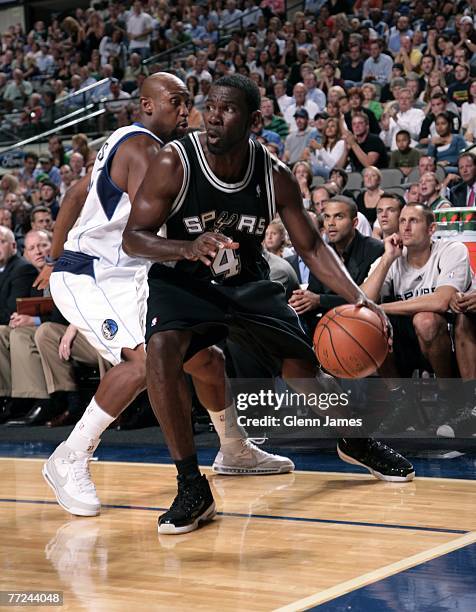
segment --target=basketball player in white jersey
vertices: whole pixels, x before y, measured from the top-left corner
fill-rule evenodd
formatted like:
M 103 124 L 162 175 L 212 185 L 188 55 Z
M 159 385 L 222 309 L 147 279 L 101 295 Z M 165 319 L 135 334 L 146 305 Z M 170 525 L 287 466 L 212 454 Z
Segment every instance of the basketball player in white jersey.
M 141 90 L 140 122 L 117 130 L 106 141 L 98 154 L 89 179 L 80 181 L 66 196 L 59 214 L 53 242 L 52 257 L 57 257 L 53 270 L 39 278 L 37 285 L 43 288 L 49 277 L 52 296 L 61 312 L 114 367 L 106 373 L 84 414 L 66 441 L 60 444 L 43 467 L 43 475 L 54 491 L 59 504 L 70 513 L 83 516 L 94 516 L 100 512 L 100 504 L 89 470 L 89 462 L 103 432 L 145 387 L 144 321 L 147 295 L 147 267 L 144 262 L 126 255 L 122 249 L 122 234 L 131 210 L 131 203 L 150 163 L 164 143 L 184 135 L 188 125 L 189 94 L 181 80 L 167 73 L 157 73 L 147 78 Z M 218 348 L 203 350 L 186 364 L 185 369 L 192 377 L 199 400 L 210 410 L 222 445 L 214 465 L 217 472 L 265 474 L 290 471 L 295 467 L 289 459 L 266 453 L 245 440 L 246 433 L 238 427 L 233 406 L 225 408 L 225 387 L 223 358 Z

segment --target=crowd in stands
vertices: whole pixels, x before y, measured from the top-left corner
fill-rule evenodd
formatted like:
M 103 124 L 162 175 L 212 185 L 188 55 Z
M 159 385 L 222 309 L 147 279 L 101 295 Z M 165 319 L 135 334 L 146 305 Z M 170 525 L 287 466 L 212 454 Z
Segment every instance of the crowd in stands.
M 376 300 L 382 300 L 396 328 L 395 354 L 385 368 L 386 376 L 410 375 L 409 367 L 426 368 L 443 379 L 459 375 L 466 381 L 476 380 L 476 293 L 466 246 L 432 239 L 436 214 L 450 207 L 475 207 L 476 187 L 476 81 L 476 4 L 472 1 L 305 0 L 302 9 L 286 14 L 282 0 L 213 0 L 203 3 L 134 0 L 96 4 L 52 20 L 48 25 L 39 20 L 28 33 L 13 25 L 1 34 L 0 73 L 0 113 L 2 129 L 24 131 L 50 128 L 58 112 L 65 114 L 92 102 L 103 100 L 107 113 L 100 130 L 109 130 L 134 121 L 142 80 L 165 65 L 144 62 L 147 58 L 182 45 L 171 57 L 171 70 L 185 82 L 193 101 L 189 123 L 192 128 L 201 129 L 210 85 L 221 76 L 238 73 L 253 79 L 260 88 L 262 121 L 254 126 L 251 136 L 292 169 L 312 220 L 346 265 L 353 278 Z M 44 254 L 48 251 L 47 238 L 67 190 L 91 169 L 95 155 L 85 135 L 77 134 L 65 151 L 60 135 L 49 137 L 47 154 L 25 153 L 22 169 L 2 175 L 0 186 L 0 243 L 10 257 L 23 252 L 32 278 L 42 259 L 31 260 L 28 248 L 33 236 L 41 240 Z M 307 271 L 289 242 L 279 218 L 268 227 L 264 243 L 271 269 L 288 283 L 289 301 L 311 334 L 319 316 L 341 301 Z M 12 372 L 11 381 L 1 381 L 0 396 L 43 400 L 55 393 L 43 366 L 44 387 L 19 392 Z M 30 344 L 42 337 L 42 327 L 37 320 L 27 336 Z M 0 326 L 8 327 L 15 312 L 13 303 L 1 317 Z M 13 351 L 12 333 L 4 330 L 4 349 Z M 0 259 L 0 288 L 8 257 Z M 475 215 L 465 228 L 476 232 Z M 76 392 L 69 382 L 61 392 Z M 108 79 L 83 94 L 82 89 Z M 89 354 L 85 362 L 94 363 L 98 358 Z M 40 349 L 36 366 L 45 361 Z M 68 330 L 71 347 L 76 334 Z M 403 255 L 395 234 L 406 248 Z M 418 358 L 405 361 L 406 353 Z

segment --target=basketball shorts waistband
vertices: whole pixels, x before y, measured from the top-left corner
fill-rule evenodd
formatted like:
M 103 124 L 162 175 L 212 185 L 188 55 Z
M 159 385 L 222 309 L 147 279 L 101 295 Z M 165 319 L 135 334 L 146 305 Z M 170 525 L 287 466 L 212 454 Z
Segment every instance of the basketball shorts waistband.
M 100 258 L 83 253 L 65 250 L 56 263 L 52 272 L 67 272 L 78 275 L 85 274 L 95 278 L 94 265 L 94 261 Z

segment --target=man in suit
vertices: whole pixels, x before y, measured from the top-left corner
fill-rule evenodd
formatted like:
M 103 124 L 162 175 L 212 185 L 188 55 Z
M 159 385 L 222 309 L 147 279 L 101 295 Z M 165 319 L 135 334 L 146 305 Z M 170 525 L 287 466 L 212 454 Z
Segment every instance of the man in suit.
M 344 263 L 352 279 L 358 284 L 364 281 L 373 262 L 383 254 L 384 247 L 381 241 L 360 234 L 356 228 L 358 223 L 357 206 L 352 199 L 340 195 L 332 198 L 324 204 L 323 213 L 325 230 L 330 244 Z M 313 331 L 317 316 L 326 313 L 330 308 L 346 303 L 344 299 L 334 293 L 311 274 L 309 278 L 309 285 L 308 289 L 295 290 L 289 302 L 299 315 L 304 315 L 304 320 L 309 331 Z
M 292 267 L 296 274 L 298 281 L 299 285 L 305 284 L 309 283 L 309 276 L 310 272 L 308 268 L 302 259 L 298 254 L 294 254 L 285 258 L 285 259 Z
M 22 315 L 16 314 L 16 302 L 17 298 L 32 296 L 32 284 L 37 275 L 37 270 L 33 265 L 18 255 L 15 239 L 13 232 L 7 228 L 2 226 L 0 230 L 0 347 L 4 347 L 9 354 L 10 348 L 10 336 L 14 328 L 18 327 L 22 320 Z M 6 421 L 11 415 L 11 406 L 8 400 L 11 396 L 11 382 L 9 374 L 10 367 L 6 368 L 6 364 L 2 363 L 0 369 L 0 423 Z
M 22 297 L 29 297 L 32 289 L 32 284 L 37 275 L 36 269 L 24 259 L 17 254 L 16 242 L 12 231 L 2 225 L 0 228 L 0 325 L 8 325 L 12 314 L 16 311 L 16 299 Z
M 470 153 L 465 153 L 458 158 L 458 170 L 463 181 L 451 189 L 449 198 L 451 203 L 454 207 L 463 207 L 467 206 L 472 207 L 476 207 L 476 157 Z

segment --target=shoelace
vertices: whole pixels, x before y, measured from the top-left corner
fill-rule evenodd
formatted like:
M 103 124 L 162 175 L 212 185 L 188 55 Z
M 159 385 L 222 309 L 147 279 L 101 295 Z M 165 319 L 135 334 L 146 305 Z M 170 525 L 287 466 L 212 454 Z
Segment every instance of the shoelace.
M 253 452 L 261 457 L 270 455 L 265 451 L 256 446 L 254 442 L 250 439 L 245 439 L 242 443 L 242 448 L 239 454 L 242 455 L 250 453 L 248 452 Z
M 179 510 L 183 510 L 186 512 L 191 509 L 193 509 L 202 498 L 203 497 L 200 491 L 197 491 L 198 487 L 192 486 L 185 487 L 181 486 L 179 490 L 178 494 L 174 500 L 170 508 L 170 512 Z
M 92 481 L 89 465 L 89 463 L 92 459 L 90 456 L 80 459 L 75 458 L 70 464 L 75 482 L 82 493 L 95 493 L 96 491 L 94 483 Z

